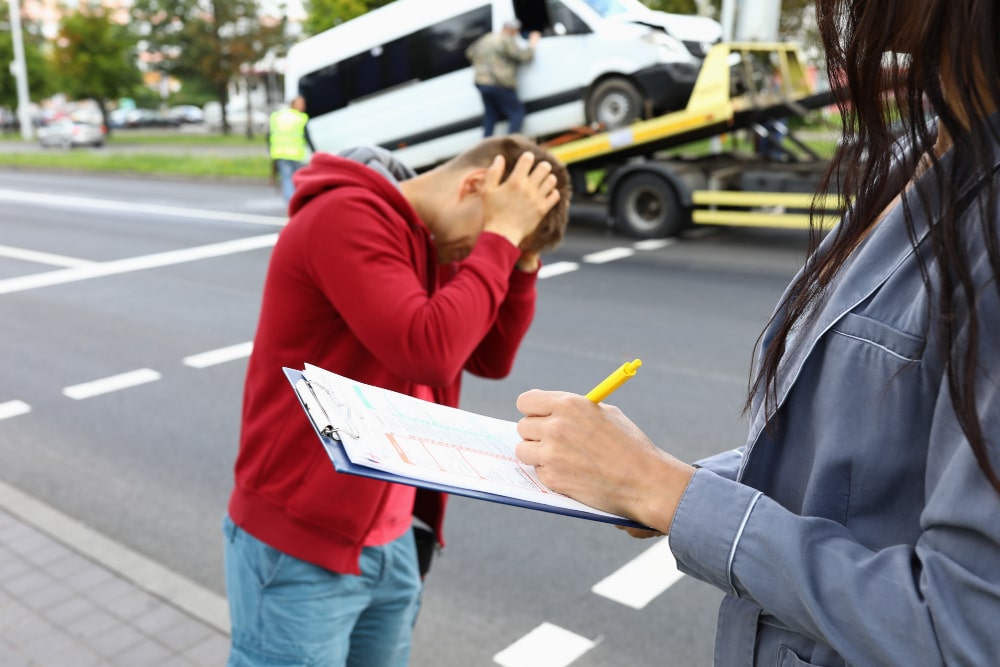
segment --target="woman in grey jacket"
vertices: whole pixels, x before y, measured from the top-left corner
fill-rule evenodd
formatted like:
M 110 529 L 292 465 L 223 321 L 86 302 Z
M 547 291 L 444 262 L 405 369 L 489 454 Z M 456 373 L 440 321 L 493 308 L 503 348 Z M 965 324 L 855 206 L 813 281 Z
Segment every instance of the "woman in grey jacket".
M 573 394 L 532 390 L 519 397 L 521 443 L 517 454 L 550 486 L 592 506 L 633 518 L 652 531 L 628 530 L 637 537 L 669 532 L 671 548 L 682 570 L 725 591 L 716 639 L 716 663 L 721 666 L 1000 665 L 1000 190 L 1000 1 L 967 0 L 816 0 L 832 81 L 840 81 L 846 135 L 830 173 L 852 204 L 837 228 L 821 241 L 787 290 L 764 333 L 747 407 L 751 422 L 746 446 L 690 466 L 661 451 L 618 410 Z M 889 130 L 896 106 L 903 136 Z M 937 121 L 925 120 L 928 105 Z

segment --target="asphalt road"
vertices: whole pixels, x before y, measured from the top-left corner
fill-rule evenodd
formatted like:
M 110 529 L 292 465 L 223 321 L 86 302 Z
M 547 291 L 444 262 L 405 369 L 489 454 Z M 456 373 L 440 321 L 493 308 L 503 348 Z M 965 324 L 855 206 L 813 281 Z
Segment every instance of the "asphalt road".
M 269 251 L 283 220 L 281 200 L 266 186 L 4 171 L 0 196 L 0 408 L 19 402 L 31 410 L 0 420 L 0 478 L 215 592 L 223 593 L 220 523 L 232 483 L 246 347 L 252 338 Z M 644 244 L 613 236 L 597 221 L 577 215 L 563 246 L 547 258 L 536 318 L 511 375 L 503 381 L 465 380 L 463 408 L 503 418 L 517 418 L 513 399 L 531 386 L 586 391 L 624 360 L 642 358 L 641 374 L 614 394 L 614 401 L 662 447 L 689 461 L 742 443 L 746 426 L 740 412 L 754 342 L 779 294 L 803 258 L 805 239 L 798 231 L 700 230 L 674 242 Z M 718 591 L 674 572 L 664 540 L 634 540 L 605 524 L 455 497 L 450 505 L 445 549 L 431 567 L 412 660 L 416 667 L 611 665 L 687 667 L 710 664 Z

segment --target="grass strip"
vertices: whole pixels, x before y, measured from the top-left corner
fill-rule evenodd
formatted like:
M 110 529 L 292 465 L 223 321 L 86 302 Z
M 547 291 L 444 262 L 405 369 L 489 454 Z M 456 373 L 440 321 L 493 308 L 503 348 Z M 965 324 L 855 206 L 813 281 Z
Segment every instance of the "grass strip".
M 91 151 L 68 152 L 16 153 L 0 154 L 0 166 L 38 168 L 49 168 L 103 172 L 174 175 L 196 177 L 241 178 L 269 178 L 271 171 L 270 160 L 266 155 L 258 156 L 171 155 L 135 153 L 118 153 Z

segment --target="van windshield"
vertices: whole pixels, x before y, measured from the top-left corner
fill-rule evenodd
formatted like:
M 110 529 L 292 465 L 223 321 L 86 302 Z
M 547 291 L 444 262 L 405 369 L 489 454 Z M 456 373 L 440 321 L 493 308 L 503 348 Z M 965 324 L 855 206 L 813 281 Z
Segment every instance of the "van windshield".
M 630 1 L 626 0 L 584 0 L 584 2 L 603 17 L 609 17 L 617 14 L 630 13 L 638 13 L 647 8 L 634 0 Z M 639 6 L 637 10 L 636 4 Z

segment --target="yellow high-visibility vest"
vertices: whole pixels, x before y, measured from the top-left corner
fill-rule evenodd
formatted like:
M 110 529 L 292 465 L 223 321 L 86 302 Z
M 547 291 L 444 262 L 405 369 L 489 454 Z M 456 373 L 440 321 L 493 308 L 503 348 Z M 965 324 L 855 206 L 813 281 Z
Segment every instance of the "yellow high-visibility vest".
M 288 108 L 271 113 L 270 124 L 269 143 L 270 157 L 274 160 L 283 159 L 304 162 L 307 156 L 307 143 L 305 137 L 305 127 L 308 120 L 308 115 L 295 109 Z

